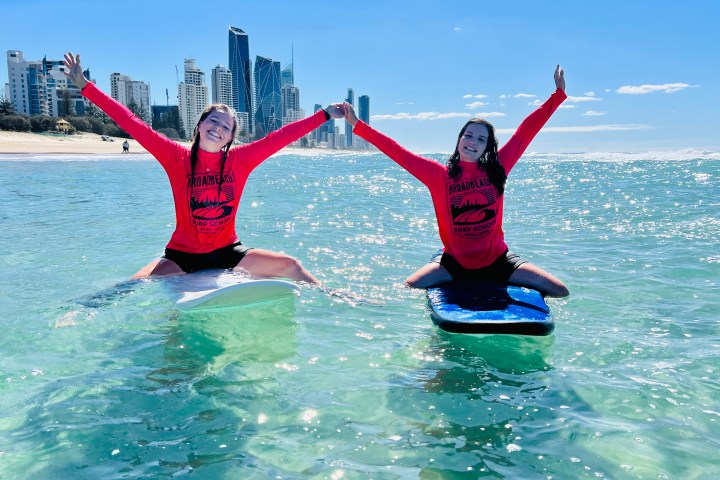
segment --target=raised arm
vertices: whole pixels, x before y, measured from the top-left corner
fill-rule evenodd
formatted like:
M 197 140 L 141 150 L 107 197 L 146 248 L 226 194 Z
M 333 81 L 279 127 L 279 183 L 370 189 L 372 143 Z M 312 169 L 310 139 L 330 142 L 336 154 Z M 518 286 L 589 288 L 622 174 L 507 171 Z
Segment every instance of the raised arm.
M 557 109 L 567 97 L 565 90 L 564 70 L 558 64 L 555 69 L 554 78 L 556 89 L 549 98 L 538 108 L 534 111 L 523 121 L 507 143 L 500 148 L 499 153 L 500 161 L 507 173 L 512 169 L 531 142 Z
M 330 104 L 330 105 L 323 110 L 319 110 L 312 116 L 288 124 L 277 130 L 271 132 L 264 137 L 251 143 L 234 147 L 231 151 L 234 155 L 240 152 L 244 153 L 243 162 L 247 168 L 253 169 L 263 162 L 263 161 L 289 144 L 307 134 L 327 121 L 331 118 L 338 119 L 344 117 L 344 109 L 341 103 Z
M 156 132 L 141 119 L 136 116 L 126 107 L 107 95 L 86 79 L 83 73 L 80 61 L 80 55 L 69 52 L 64 56 L 64 63 L 67 68 L 66 75 L 82 92 L 82 94 L 102 110 L 155 157 L 160 163 L 165 164 L 168 158 L 166 154 L 178 148 L 183 148 L 178 144 Z
M 376 146 L 377 148 L 416 178 L 426 185 L 430 185 L 431 182 L 443 176 L 445 172 L 445 167 L 433 160 L 421 156 L 409 151 L 387 136 L 379 132 L 357 118 L 353 108 L 349 103 L 343 103 L 345 120 L 354 126 L 353 132 L 360 137 Z

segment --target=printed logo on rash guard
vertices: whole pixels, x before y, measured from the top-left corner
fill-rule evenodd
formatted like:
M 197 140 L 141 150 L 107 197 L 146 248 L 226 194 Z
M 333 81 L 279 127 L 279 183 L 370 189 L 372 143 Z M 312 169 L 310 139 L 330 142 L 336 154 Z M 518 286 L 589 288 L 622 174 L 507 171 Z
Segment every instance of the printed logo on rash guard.
M 496 191 L 489 179 L 483 177 L 455 182 L 448 183 L 448 194 L 452 220 L 453 233 L 464 238 L 476 239 L 488 235 L 492 228 L 497 222 L 495 209 Z
M 188 176 L 188 189 L 190 201 L 191 222 L 199 232 L 211 234 L 216 232 L 233 219 L 233 208 L 230 203 L 234 200 L 234 177 L 232 172 L 225 172 L 223 178 L 222 185 L 219 192 L 220 172 L 209 172 L 202 174 L 196 173 L 194 177 Z

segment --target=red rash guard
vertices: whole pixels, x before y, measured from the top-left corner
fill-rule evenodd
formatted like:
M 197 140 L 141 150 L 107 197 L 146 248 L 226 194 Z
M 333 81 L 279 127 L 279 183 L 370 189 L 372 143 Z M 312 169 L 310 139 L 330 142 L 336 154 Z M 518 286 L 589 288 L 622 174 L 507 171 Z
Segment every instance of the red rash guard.
M 206 253 L 239 241 L 235 229 L 235 220 L 241 196 L 249 174 L 262 162 L 285 146 L 320 126 L 326 121 L 324 112 L 320 109 L 315 115 L 287 125 L 280 129 L 253 143 L 235 146 L 230 149 L 224 166 L 221 192 L 217 194 L 223 153 L 210 153 L 199 149 L 194 179 L 191 174 L 190 149 L 169 139 L 153 130 L 124 106 L 103 93 L 92 83 L 88 83 L 81 93 L 109 116 L 159 161 L 169 177 L 174 199 L 176 216 L 176 227 L 166 247 L 189 253 Z
M 353 131 L 374 145 L 428 187 L 430 191 L 439 228 L 439 234 L 445 251 L 456 259 L 464 268 L 475 269 L 487 266 L 503 254 L 508 248 L 505 242 L 502 227 L 504 196 L 498 196 L 484 169 L 476 164 L 461 161 L 462 175 L 456 179 L 449 178 L 446 166 L 408 151 L 389 138 L 359 120 Z M 557 89 L 544 104 L 526 118 L 506 144 L 498 150 L 499 160 L 507 175 L 535 136 L 567 96 L 563 90 Z

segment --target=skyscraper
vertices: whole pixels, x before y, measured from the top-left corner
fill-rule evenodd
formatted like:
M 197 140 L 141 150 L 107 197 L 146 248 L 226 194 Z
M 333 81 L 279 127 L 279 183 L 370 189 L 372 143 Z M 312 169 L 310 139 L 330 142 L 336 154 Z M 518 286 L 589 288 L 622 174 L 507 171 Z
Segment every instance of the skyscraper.
M 368 125 L 370 124 L 370 99 L 368 95 L 363 95 L 358 98 L 359 108 L 358 118 Z
M 370 100 L 369 96 L 365 95 L 361 95 L 358 99 L 359 108 L 358 114 L 358 118 L 365 123 L 369 125 L 370 123 Z M 369 143 L 363 139 L 360 146 L 359 144 L 359 148 L 364 149 L 369 149 Z
M 299 89 L 293 85 L 287 84 L 281 87 L 282 105 L 282 124 L 285 125 L 304 118 L 304 111 L 300 108 Z
M 8 99 L 13 105 L 17 112 L 26 115 L 47 115 L 55 117 L 60 115 L 83 114 L 85 104 L 79 89 L 72 84 L 64 73 L 65 67 L 62 60 L 50 60 L 44 59 L 33 61 L 25 61 L 22 51 L 10 50 L 7 53 L 8 82 L 7 89 Z M 90 78 L 89 71 L 85 70 L 85 75 Z
M 222 65 L 217 65 L 212 71 L 212 103 L 222 103 L 232 106 L 233 104 L 232 89 L 232 72 Z
M 248 35 L 242 30 L 238 28 L 229 26 L 229 69 L 232 75 L 232 105 L 238 114 L 247 113 L 248 123 L 247 128 L 249 134 L 253 131 L 253 90 L 251 80 L 251 64 L 249 54 L 249 42 Z
M 184 63 L 184 76 L 185 82 L 178 85 L 178 105 L 180 117 L 180 125 L 186 138 L 191 138 L 195 125 L 206 106 L 209 104 L 208 97 L 208 88 L 204 81 L 204 73 L 200 69 L 196 67 L 194 59 L 186 59 Z
M 287 66 L 282 70 L 281 75 L 281 87 L 287 85 L 294 85 L 294 66 L 291 62 L 291 64 Z
M 282 126 L 282 101 L 280 89 L 280 62 L 257 55 L 254 68 L 255 94 L 255 138 L 261 138 Z
M 112 73 L 110 77 L 111 87 L 111 97 L 126 106 L 130 106 L 133 102 L 144 114 L 143 121 L 150 122 L 150 88 L 148 83 L 132 80 L 129 76 L 118 73 Z
M 345 139 L 347 148 L 353 148 L 353 139 L 352 126 L 349 122 L 345 122 Z M 347 93 L 347 97 L 345 101 L 354 107 L 354 92 L 352 88 L 348 88 Z

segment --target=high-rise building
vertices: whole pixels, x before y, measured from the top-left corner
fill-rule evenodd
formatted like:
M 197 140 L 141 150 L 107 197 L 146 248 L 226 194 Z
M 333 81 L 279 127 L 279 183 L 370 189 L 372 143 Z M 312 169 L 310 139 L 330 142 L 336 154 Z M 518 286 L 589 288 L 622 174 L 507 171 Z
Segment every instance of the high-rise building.
M 287 66 L 282 70 L 281 75 L 281 87 L 288 85 L 294 85 L 294 66 L 291 62 L 291 64 Z
M 118 73 L 112 73 L 110 78 L 111 88 L 111 97 L 126 106 L 130 106 L 133 102 L 144 114 L 142 118 L 146 121 L 150 121 L 150 88 L 148 83 L 132 80 L 129 76 Z
M 86 104 L 79 89 L 69 82 L 65 73 L 65 66 L 63 60 L 49 60 L 25 61 L 22 51 L 14 50 L 7 50 L 8 82 L 6 90 L 8 97 L 16 112 L 27 115 L 47 115 L 55 117 L 75 114 L 82 115 Z M 86 69 L 85 74 L 90 79 L 90 73 Z
M 370 100 L 369 96 L 365 95 L 361 95 L 358 99 L 359 107 L 358 114 L 358 118 L 368 125 L 370 124 Z
M 336 128 L 335 125 L 335 119 L 331 118 L 316 129 L 314 133 L 315 146 L 326 146 L 326 147 L 335 145 L 335 140 L 334 142 Z M 314 111 L 316 114 L 323 106 L 319 104 L 315 104 Z
M 232 72 L 222 65 L 217 65 L 212 71 L 212 103 L 221 103 L 232 106 L 233 105 L 232 88 Z
M 345 140 L 347 148 L 353 148 L 353 139 L 352 126 L 349 122 L 345 122 Z M 347 98 L 344 100 L 349 104 L 354 106 L 354 92 L 352 88 L 348 88 L 347 93 Z
M 254 68 L 255 94 L 255 138 L 261 138 L 269 133 L 278 129 L 282 126 L 282 100 L 280 90 L 280 62 L 257 55 Z
M 201 114 L 209 103 L 208 88 L 204 81 L 204 73 L 196 65 L 194 59 L 186 59 L 184 63 L 184 78 L 185 82 L 178 85 L 178 106 L 180 118 L 180 125 L 186 138 L 191 138 L 195 126 Z
M 253 130 L 253 90 L 251 80 L 251 65 L 249 53 L 249 41 L 248 36 L 243 30 L 231 26 L 229 29 L 229 60 L 228 67 L 232 76 L 232 105 L 238 114 L 242 117 L 241 113 L 247 113 L 247 130 L 243 133 L 251 133 Z
M 299 89 L 293 85 L 287 84 L 281 87 L 282 107 L 282 124 L 285 125 L 304 118 L 304 112 L 300 107 Z
M 361 95 L 358 99 L 358 119 L 369 125 L 370 123 L 370 100 L 369 96 L 365 95 Z M 356 138 L 356 142 L 359 143 L 358 148 L 362 149 L 366 149 L 370 148 L 370 144 L 363 139 Z

